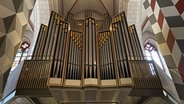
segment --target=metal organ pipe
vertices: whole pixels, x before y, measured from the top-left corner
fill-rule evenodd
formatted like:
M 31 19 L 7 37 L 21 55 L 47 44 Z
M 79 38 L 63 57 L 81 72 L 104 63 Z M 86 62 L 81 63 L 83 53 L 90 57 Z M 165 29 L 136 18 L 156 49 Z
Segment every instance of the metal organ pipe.
M 135 47 L 135 51 L 137 55 L 137 58 L 140 60 L 144 60 L 144 55 L 142 51 L 141 45 L 138 37 L 135 25 L 133 25 L 129 27 L 130 31 L 130 35 L 134 46 Z
M 85 22 L 85 53 L 84 51 L 85 55 L 85 68 L 84 70 L 85 76 L 83 77 L 88 78 L 97 78 L 97 69 L 96 69 L 97 67 L 96 60 L 97 62 L 96 57 L 96 38 L 95 25 L 96 27 L 95 20 L 92 18 L 90 17 L 86 19 Z
M 100 64 L 100 76 L 101 80 L 105 80 L 116 79 L 116 78 L 113 60 L 112 57 L 113 57 L 112 54 L 112 49 L 111 45 L 112 45 L 111 39 L 111 35 L 110 31 L 102 31 L 104 32 L 99 32 L 98 35 L 99 52 Z
M 82 33 L 80 32 L 71 30 L 70 32 L 69 47 L 68 63 L 66 71 L 66 79 L 76 80 L 80 80 L 81 78 L 81 70 L 82 70 L 81 68 L 82 64 L 81 66 L 82 53 L 80 48 L 83 46 L 81 46 L 82 40 Z
M 32 60 L 35 60 L 42 59 L 43 55 L 43 52 L 45 40 L 47 35 L 46 34 L 47 30 L 47 26 L 46 26 L 42 24 L 41 23 L 40 29 L 36 43 L 34 51 L 32 56 Z

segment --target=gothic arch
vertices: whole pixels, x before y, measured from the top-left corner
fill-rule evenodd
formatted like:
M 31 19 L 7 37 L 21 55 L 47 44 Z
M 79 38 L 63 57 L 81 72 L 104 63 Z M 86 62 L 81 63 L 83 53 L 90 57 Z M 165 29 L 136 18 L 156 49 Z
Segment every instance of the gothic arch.
M 158 51 L 158 52 L 162 58 L 162 61 L 164 59 L 160 51 L 159 50 L 159 45 L 155 36 L 154 33 L 153 33 L 149 31 L 146 31 L 142 33 L 142 42 L 143 46 L 148 43 L 152 44 Z M 179 72 L 178 72 L 175 70 L 171 68 L 169 68 L 169 71 L 172 78 L 175 84 L 176 83 L 183 83 L 180 76 Z M 165 61 L 164 64 L 166 64 Z

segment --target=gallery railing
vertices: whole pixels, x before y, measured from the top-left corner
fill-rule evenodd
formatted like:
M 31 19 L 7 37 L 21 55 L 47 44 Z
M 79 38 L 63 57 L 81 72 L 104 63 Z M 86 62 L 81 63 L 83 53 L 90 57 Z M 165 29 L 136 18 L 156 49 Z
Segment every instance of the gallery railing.
M 24 61 L 24 64 L 21 71 L 17 85 L 17 89 L 37 89 L 48 88 L 47 84 L 48 76 L 49 78 L 49 73 L 51 66 L 51 61 L 33 60 L 26 60 L 28 61 Z
M 135 88 L 162 88 L 162 87 L 159 77 L 157 69 L 156 69 L 154 61 L 140 60 L 139 61 L 135 60 L 131 60 L 130 62 L 129 60 L 129 64 L 132 76 L 131 79 L 132 77 L 132 87 Z

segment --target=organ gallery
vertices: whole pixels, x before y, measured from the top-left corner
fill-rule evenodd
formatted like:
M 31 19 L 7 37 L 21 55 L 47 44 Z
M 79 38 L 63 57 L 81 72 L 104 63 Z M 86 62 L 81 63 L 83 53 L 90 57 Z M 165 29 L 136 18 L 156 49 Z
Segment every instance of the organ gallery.
M 38 36 L 32 57 L 30 60 L 26 60 L 17 67 L 18 71 L 14 74 L 19 78 L 14 82 L 18 84 L 11 86 L 14 83 L 9 83 L 11 87 L 4 93 L 4 97 L 8 96 L 10 92 L 15 91 L 15 99 L 22 96 L 26 96 L 33 100 L 39 97 L 50 97 L 55 98 L 58 104 L 82 104 L 80 103 L 89 104 L 95 103 L 100 104 L 122 104 L 125 99 L 129 96 L 147 97 L 148 96 L 160 97 L 169 102 L 179 103 L 179 98 L 176 92 L 176 90 L 172 81 L 160 68 L 155 62 L 146 60 L 140 44 L 135 25 L 128 26 L 125 13 L 121 13 L 112 17 L 108 13 L 104 15 L 102 20 L 95 18 L 94 11 L 90 10 L 86 10 L 83 19 L 78 20 L 74 18 L 72 13 L 68 13 L 67 18 L 64 18 L 60 15 L 52 11 L 50 17 L 49 23 L 47 26 L 42 24 L 40 28 Z

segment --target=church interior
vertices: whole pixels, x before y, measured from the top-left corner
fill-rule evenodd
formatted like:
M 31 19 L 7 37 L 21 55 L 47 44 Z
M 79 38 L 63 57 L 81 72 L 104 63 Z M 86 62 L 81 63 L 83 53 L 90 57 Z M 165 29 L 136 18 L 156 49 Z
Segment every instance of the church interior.
M 0 0 L 0 104 L 184 104 L 184 0 L 94 0 Z

